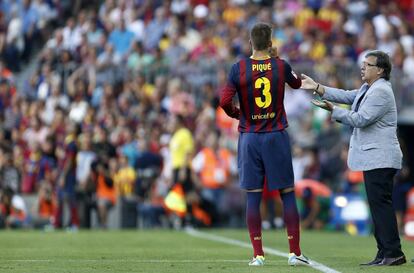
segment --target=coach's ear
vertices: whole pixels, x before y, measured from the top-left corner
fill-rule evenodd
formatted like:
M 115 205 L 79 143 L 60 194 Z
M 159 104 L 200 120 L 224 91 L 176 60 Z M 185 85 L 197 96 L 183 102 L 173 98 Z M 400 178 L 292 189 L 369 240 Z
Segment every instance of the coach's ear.
M 377 75 L 382 76 L 384 72 L 384 69 L 379 67 L 378 68 Z

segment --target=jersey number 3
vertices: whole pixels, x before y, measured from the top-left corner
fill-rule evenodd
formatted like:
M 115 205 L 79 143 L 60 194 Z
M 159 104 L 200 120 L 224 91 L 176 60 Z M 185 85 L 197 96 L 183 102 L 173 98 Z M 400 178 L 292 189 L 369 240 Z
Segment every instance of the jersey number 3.
M 256 97 L 255 98 L 255 102 L 257 106 L 261 108 L 265 108 L 269 107 L 272 101 L 272 97 L 270 91 L 270 82 L 268 78 L 264 77 L 259 77 L 255 82 L 255 88 L 261 90 L 261 95 Z

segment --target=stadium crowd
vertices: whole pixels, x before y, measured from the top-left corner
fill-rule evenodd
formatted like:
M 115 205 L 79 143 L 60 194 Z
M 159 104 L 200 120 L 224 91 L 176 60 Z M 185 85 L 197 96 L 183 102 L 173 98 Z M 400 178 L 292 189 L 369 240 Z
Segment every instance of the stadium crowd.
M 81 0 L 78 12 L 63 12 L 59 4 L 67 1 L 37 0 L 2 1 L 0 5 L 0 111 L 0 191 L 0 227 L 32 226 L 69 227 L 91 227 L 91 210 L 96 210 L 101 228 L 107 226 L 108 212 L 118 203 L 121 207 L 122 227 L 134 227 L 138 216 L 143 227 L 176 224 L 170 213 L 177 208 L 166 206 L 166 196 L 183 191 L 172 188 L 173 175 L 184 180 L 186 168 L 192 186 L 183 188 L 189 213 L 180 214 L 178 224 L 199 222 L 204 225 L 239 226 L 244 224 L 244 196 L 237 186 L 237 121 L 229 119 L 218 106 L 218 95 L 226 80 L 229 67 L 236 59 L 250 54 L 248 31 L 257 20 L 274 24 L 274 44 L 278 49 L 278 55 L 291 63 L 294 70 L 327 81 L 327 85 L 350 89 L 361 86 L 360 74 L 355 64 L 361 62 L 367 50 L 377 48 L 390 54 L 393 64 L 392 81 L 400 111 L 413 104 L 414 62 L 414 1 L 310 0 L 273 1 L 269 0 L 175 0 L 165 1 L 135 0 L 106 0 L 99 4 L 84 7 Z M 287 88 L 285 102 L 293 148 L 295 179 L 302 202 L 302 223 L 305 228 L 321 228 L 329 222 L 330 194 L 339 192 L 363 194 L 362 174 L 346 168 L 347 145 L 351 130 L 332 122 L 326 112 L 311 107 L 309 94 L 302 90 L 292 91 Z M 400 173 L 396 186 L 396 207 L 401 220 L 406 209 L 406 197 L 414 182 L 406 179 L 410 171 L 407 166 Z M 24 63 L 32 59 L 34 48 L 37 52 L 36 68 L 17 90 L 15 73 L 25 68 Z M 274 194 L 266 192 L 267 207 L 268 215 L 278 216 L 277 200 Z M 37 195 L 34 208 L 26 206 L 24 196 Z M 264 222 L 266 226 L 283 224 L 278 217 Z M 318 194 L 324 186 L 328 187 L 328 194 Z

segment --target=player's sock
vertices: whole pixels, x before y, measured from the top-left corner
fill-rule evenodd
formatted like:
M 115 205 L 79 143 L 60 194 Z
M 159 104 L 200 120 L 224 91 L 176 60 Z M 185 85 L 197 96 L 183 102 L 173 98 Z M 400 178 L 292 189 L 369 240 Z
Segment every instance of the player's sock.
M 254 251 L 254 257 L 258 256 L 256 255 L 264 256 L 262 245 L 261 219 L 260 210 L 260 204 L 261 200 L 262 192 L 247 192 L 247 203 L 246 214 L 247 224 L 249 232 L 250 238 Z
M 300 244 L 299 246 L 300 238 L 299 216 L 298 212 L 295 195 L 294 191 L 285 193 L 281 193 L 281 196 L 283 203 L 284 220 L 287 231 L 290 253 L 295 253 L 295 255 L 299 256 L 301 255 Z

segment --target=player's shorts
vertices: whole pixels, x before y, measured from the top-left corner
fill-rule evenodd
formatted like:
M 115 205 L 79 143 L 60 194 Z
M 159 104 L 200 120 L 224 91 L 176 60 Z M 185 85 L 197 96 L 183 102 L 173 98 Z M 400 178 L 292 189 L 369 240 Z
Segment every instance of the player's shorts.
M 238 145 L 238 165 L 240 184 L 241 188 L 247 190 L 262 189 L 264 184 L 264 177 L 267 179 L 268 190 L 272 190 L 281 189 L 294 186 L 294 180 L 290 142 L 288 134 L 285 130 L 266 133 L 240 133 Z

